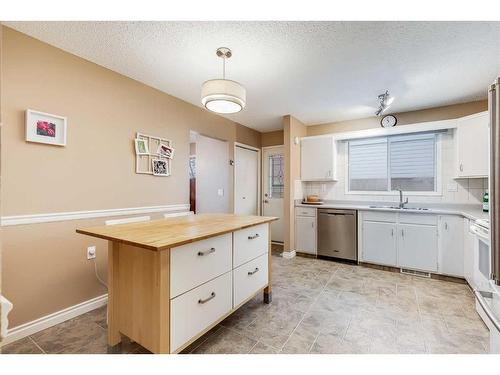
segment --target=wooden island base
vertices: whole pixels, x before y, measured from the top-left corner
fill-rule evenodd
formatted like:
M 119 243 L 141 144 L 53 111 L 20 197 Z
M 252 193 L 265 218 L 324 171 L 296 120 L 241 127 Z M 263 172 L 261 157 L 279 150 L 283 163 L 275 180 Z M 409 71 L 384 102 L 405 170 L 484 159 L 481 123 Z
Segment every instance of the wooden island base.
M 108 345 L 112 348 L 121 343 L 122 334 L 154 353 L 178 353 L 230 315 L 258 293 L 263 292 L 265 304 L 272 301 L 271 271 L 270 222 L 276 218 L 249 216 L 221 215 L 195 215 L 189 217 L 77 230 L 77 232 L 108 239 Z M 213 221 L 225 221 L 224 228 L 217 230 L 213 226 Z M 152 249 L 151 241 L 143 242 L 154 237 L 157 249 Z M 209 223 L 211 228 L 208 232 L 205 228 Z M 169 240 L 160 241 L 161 235 Z M 136 240 L 140 234 L 142 241 Z

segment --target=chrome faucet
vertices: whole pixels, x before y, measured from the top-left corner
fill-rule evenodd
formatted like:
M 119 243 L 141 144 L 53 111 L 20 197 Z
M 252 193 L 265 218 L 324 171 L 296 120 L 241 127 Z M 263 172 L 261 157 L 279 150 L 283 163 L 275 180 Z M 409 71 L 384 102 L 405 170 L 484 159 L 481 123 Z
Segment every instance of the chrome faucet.
M 405 201 L 403 201 L 403 191 L 400 189 L 398 189 L 400 198 L 399 204 L 399 208 L 402 209 L 403 209 L 406 204 L 408 204 L 408 198 L 407 196 Z

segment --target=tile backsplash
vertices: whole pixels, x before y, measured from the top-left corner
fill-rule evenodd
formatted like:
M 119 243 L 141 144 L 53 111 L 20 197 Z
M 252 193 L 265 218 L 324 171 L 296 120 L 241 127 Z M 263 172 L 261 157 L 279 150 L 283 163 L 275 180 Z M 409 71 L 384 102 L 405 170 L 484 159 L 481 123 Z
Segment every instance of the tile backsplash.
M 440 180 L 442 187 L 440 195 L 411 195 L 411 193 L 405 193 L 409 198 L 409 202 L 430 203 L 446 203 L 469 204 L 477 204 L 482 203 L 482 199 L 485 192 L 488 188 L 488 178 L 464 179 L 454 179 L 455 171 L 455 144 L 453 140 L 453 135 L 447 133 L 441 135 L 441 178 Z M 296 186 L 296 195 L 304 195 L 314 194 L 319 195 L 321 199 L 328 200 L 371 201 L 399 201 L 399 196 L 397 192 L 393 195 L 355 194 L 346 194 L 345 188 L 346 180 L 346 152 L 347 148 L 345 142 L 340 142 L 338 146 L 337 171 L 337 182 L 302 182 L 301 191 Z

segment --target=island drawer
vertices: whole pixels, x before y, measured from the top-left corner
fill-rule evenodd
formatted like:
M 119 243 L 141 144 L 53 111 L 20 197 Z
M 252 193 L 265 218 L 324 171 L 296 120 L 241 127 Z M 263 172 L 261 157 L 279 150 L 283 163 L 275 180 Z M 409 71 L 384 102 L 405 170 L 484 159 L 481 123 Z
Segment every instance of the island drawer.
M 170 298 L 173 298 L 206 282 L 232 269 L 232 234 L 226 234 L 191 243 L 177 247 L 171 249 L 170 260 Z
M 192 339 L 232 310 L 232 273 L 228 272 L 220 276 L 213 280 L 177 297 L 170 301 L 170 348 L 171 352 L 175 352 L 183 345 Z
M 264 287 L 268 284 L 268 254 L 263 254 L 257 258 L 244 264 L 233 270 L 233 285 L 234 283 L 233 294 L 234 308 L 238 307 L 241 303 L 256 293 L 260 289 Z
M 268 252 L 269 247 L 268 228 L 268 223 L 259 225 L 237 231 L 233 235 L 233 269 L 263 254 Z

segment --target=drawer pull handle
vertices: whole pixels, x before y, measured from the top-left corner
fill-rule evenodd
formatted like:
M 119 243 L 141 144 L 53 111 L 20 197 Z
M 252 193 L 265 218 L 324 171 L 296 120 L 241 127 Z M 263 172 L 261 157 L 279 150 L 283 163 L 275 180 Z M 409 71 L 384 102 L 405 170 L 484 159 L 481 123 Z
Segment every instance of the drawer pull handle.
M 257 266 L 254 271 L 249 271 L 248 274 L 250 276 L 258 272 L 259 270 L 259 269 Z
M 209 297 L 208 297 L 205 299 L 199 299 L 198 302 L 199 304 L 203 304 L 213 299 L 214 297 L 215 299 L 216 293 L 214 292 L 212 292 Z
M 259 234 L 258 233 L 252 236 L 248 236 L 248 239 L 251 240 L 259 237 Z
M 215 248 L 210 248 L 209 250 L 201 251 L 198 252 L 198 256 L 202 256 L 210 254 L 215 252 Z

